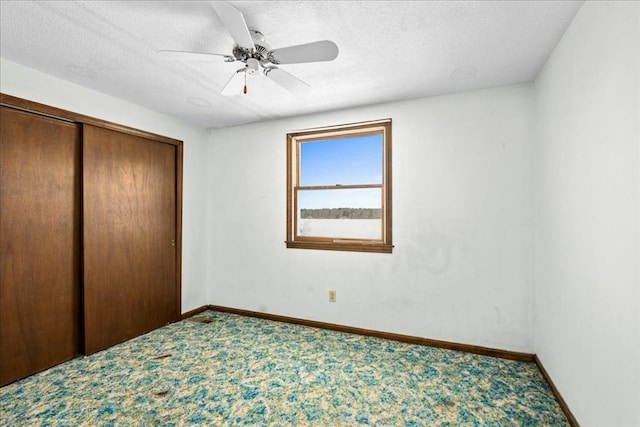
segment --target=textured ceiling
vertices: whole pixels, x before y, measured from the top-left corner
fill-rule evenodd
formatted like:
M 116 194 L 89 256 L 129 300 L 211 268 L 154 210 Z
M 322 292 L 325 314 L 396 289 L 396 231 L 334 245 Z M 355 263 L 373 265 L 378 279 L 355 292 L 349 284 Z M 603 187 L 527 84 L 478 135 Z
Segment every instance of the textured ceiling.
M 233 41 L 208 2 L 173 1 L 0 1 L 0 55 L 4 58 L 81 85 L 184 120 L 204 128 L 216 128 L 321 111 L 532 81 L 574 16 L 582 2 L 566 1 L 240 1 L 230 2 L 243 13 L 249 28 L 261 31 L 273 49 L 327 39 L 338 44 L 340 52 L 335 61 L 280 66 L 314 87 L 307 95 L 295 96 L 266 78 L 250 78 L 248 95 L 222 96 L 219 91 L 242 63 L 225 63 L 222 57 L 206 62 L 184 62 L 162 59 L 155 54 L 157 50 L 166 49 L 231 54 Z

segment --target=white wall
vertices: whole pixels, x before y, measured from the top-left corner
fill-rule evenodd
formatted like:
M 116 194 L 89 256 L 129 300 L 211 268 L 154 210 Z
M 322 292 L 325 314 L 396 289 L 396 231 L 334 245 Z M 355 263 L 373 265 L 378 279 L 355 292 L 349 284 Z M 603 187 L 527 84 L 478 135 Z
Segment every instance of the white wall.
M 205 246 L 203 229 L 207 223 L 204 213 L 203 195 L 207 191 L 202 185 L 202 178 L 206 173 L 206 165 L 203 154 L 206 146 L 208 137 L 206 132 L 175 119 L 82 87 L 9 61 L 0 58 L 0 92 L 105 120 L 185 141 L 184 142 L 183 206 L 182 303 L 183 312 L 207 304 L 205 285 L 207 281 L 203 254 Z
M 533 90 L 526 84 L 268 122 L 212 131 L 210 138 L 209 217 L 212 222 L 207 239 L 211 282 L 209 300 L 214 304 L 359 327 L 518 351 L 532 352 L 532 190 L 531 153 L 533 113 Z M 294 130 L 384 118 L 393 119 L 393 228 L 395 249 L 392 255 L 292 249 L 285 249 L 286 133 Z M 337 290 L 337 303 L 328 303 L 329 289 Z
M 639 167 L 640 161 L 639 112 L 640 2 L 585 2 L 535 82 L 537 99 L 538 136 L 534 148 L 534 165 L 537 221 L 535 251 L 535 350 L 582 426 L 640 426 L 640 200 Z

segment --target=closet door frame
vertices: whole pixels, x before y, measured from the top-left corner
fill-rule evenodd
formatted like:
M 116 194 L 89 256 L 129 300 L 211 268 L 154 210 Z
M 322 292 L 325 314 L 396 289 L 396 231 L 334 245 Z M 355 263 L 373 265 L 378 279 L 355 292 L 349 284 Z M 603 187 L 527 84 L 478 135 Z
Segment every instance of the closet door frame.
M 176 270 L 176 295 L 175 320 L 181 320 L 181 302 L 182 238 L 182 207 L 183 141 L 152 133 L 100 119 L 54 107 L 6 94 L 0 92 L 0 104 L 12 108 L 32 113 L 68 121 L 82 125 L 86 124 L 145 138 L 162 143 L 174 145 L 176 149 L 176 181 L 175 185 L 176 191 L 175 199 L 176 203 L 176 258 L 175 262 Z

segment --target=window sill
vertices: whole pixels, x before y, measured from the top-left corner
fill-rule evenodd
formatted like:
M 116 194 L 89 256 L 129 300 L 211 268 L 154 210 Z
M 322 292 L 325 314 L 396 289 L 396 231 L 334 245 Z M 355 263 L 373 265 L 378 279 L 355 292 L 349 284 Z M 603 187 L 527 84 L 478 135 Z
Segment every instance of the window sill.
M 360 252 L 383 253 L 392 253 L 393 245 L 380 243 L 367 243 L 345 242 L 316 242 L 286 241 L 286 248 L 307 249 L 326 250 L 345 251 Z

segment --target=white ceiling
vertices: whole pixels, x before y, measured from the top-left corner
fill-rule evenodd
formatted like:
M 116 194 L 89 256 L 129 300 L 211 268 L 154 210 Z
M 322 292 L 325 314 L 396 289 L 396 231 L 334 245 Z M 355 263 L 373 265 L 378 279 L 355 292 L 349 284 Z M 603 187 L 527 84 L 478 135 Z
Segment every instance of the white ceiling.
M 249 94 L 226 97 L 218 93 L 241 63 L 225 63 L 221 57 L 210 62 L 179 62 L 158 58 L 155 53 L 161 49 L 230 54 L 234 42 L 215 14 L 210 2 L 174 1 L 4 1 L 0 3 L 0 55 L 4 58 L 98 91 L 184 120 L 204 128 L 216 128 L 309 113 L 532 81 L 581 5 L 581 1 L 237 1 L 230 2 L 243 13 L 249 28 L 261 31 L 272 49 L 326 39 L 338 44 L 340 52 L 335 61 L 280 66 L 314 87 L 311 93 L 296 97 L 266 78 L 249 83 Z

